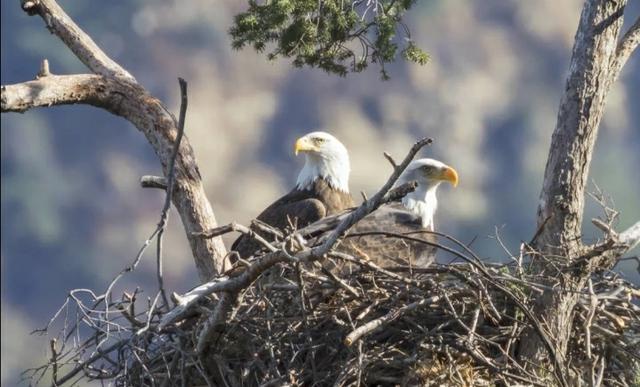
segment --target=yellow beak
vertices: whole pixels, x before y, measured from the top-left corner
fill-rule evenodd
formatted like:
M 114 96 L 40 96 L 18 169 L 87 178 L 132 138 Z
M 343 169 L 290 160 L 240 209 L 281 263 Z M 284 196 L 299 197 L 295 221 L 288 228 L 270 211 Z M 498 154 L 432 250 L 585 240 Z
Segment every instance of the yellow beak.
M 458 175 L 456 171 L 456 170 L 451 167 L 447 166 L 448 167 L 445 167 L 441 174 L 441 179 L 450 182 L 455 188 L 458 184 Z
M 295 143 L 294 148 L 294 152 L 296 156 L 297 156 L 299 152 L 304 152 L 313 150 L 316 148 L 310 142 L 306 136 L 299 138 Z

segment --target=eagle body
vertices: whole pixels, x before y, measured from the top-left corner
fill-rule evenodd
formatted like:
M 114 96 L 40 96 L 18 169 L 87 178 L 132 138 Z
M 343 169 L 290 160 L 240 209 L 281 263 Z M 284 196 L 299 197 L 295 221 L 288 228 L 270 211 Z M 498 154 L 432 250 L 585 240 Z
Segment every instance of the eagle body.
M 435 235 L 428 233 L 434 230 L 434 217 L 437 207 L 436 191 L 442 182 L 450 182 L 453 186 L 457 185 L 458 179 L 457 172 L 452 168 L 436 160 L 430 159 L 419 159 L 412 162 L 398 179 L 396 186 L 412 181 L 418 182 L 416 189 L 405 196 L 400 203 L 390 203 L 383 205 L 354 225 L 348 232 L 338 250 L 357 258 L 368 260 L 382 267 L 399 266 L 426 267 L 434 262 L 437 248 L 425 242 L 435 243 Z M 353 265 L 344 265 L 339 271 L 345 272 L 353 269 Z M 332 219 L 326 219 L 319 223 L 332 224 L 336 221 Z
M 414 212 L 410 211 L 401 203 L 389 203 L 379 208 L 352 227 L 339 249 L 350 255 L 367 259 L 380 266 L 402 266 L 425 267 L 434 262 L 437 248 L 431 245 L 415 241 L 416 238 L 435 243 L 435 237 L 427 232 L 432 230 L 422 227 L 422 218 Z M 402 238 L 405 236 L 414 239 Z
M 269 206 L 258 215 L 256 219 L 282 231 L 292 226 L 298 229 L 306 226 L 326 216 L 335 214 L 354 205 L 348 186 L 350 167 L 349 155 L 346 148 L 338 139 L 326 132 L 312 132 L 298 139 L 295 144 L 294 149 L 295 154 L 304 153 L 305 157 L 305 163 L 298 176 L 295 187 L 288 193 Z M 241 258 L 247 258 L 260 250 L 261 246 L 255 239 L 247 235 L 241 235 L 232 246 L 232 250 L 237 252 Z M 260 234 L 268 240 L 272 240 L 273 236 Z M 260 233 L 254 226 L 253 232 Z
M 334 188 L 323 178 L 318 178 L 308 187 L 303 189 L 295 188 L 262 211 L 256 219 L 280 230 L 285 230 L 291 224 L 298 228 L 302 228 L 327 216 L 339 213 L 345 209 L 354 206 L 353 199 L 349 193 Z M 231 249 L 237 252 L 242 258 L 246 258 L 260 249 L 260 245 L 252 238 L 246 235 L 242 235 L 234 243 Z

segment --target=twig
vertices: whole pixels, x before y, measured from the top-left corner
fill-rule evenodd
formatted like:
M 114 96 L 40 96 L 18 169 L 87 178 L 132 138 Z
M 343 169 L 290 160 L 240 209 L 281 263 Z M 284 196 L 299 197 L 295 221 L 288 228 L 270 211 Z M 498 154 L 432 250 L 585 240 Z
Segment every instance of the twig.
M 394 169 L 395 170 L 398 166 L 396 162 L 393 158 L 388 152 L 384 152 L 383 154 L 384 156 L 389 162 Z
M 37 15 L 41 16 L 50 32 L 58 36 L 73 53 L 89 68 L 95 73 L 111 77 L 121 77 L 135 82 L 134 77 L 118 64 L 106 55 L 91 38 L 81 29 L 72 20 L 54 0 L 22 0 L 22 9 L 30 15 Z
M 369 334 L 399 317 L 408 312 L 416 309 L 422 306 L 437 302 L 442 296 L 433 296 L 404 306 L 398 309 L 394 310 L 379 318 L 373 320 L 359 327 L 348 334 L 344 340 L 345 345 L 350 346 L 365 335 Z
M 40 71 L 38 73 L 36 77 L 37 79 L 42 78 L 48 76 L 52 75 L 51 74 L 49 67 L 49 63 L 47 59 L 43 59 L 43 60 L 41 63 Z
M 70 380 L 74 377 L 80 372 L 84 370 L 86 366 L 93 363 L 104 356 L 122 347 L 129 342 L 129 338 L 118 341 L 107 348 L 103 350 L 97 349 L 95 354 L 85 361 L 81 362 L 64 376 L 58 380 L 57 384 L 61 386 L 65 383 Z
M 586 355 L 588 359 L 592 359 L 591 346 L 591 327 L 593 319 L 595 315 L 598 302 L 597 296 L 595 294 L 593 288 L 593 284 L 590 278 L 588 284 L 589 291 L 591 295 L 590 307 L 589 310 L 588 315 L 584 323 L 585 335 L 585 341 Z
M 165 200 L 158 226 L 157 243 L 157 275 L 159 290 L 163 299 L 165 307 L 169 308 L 168 298 L 164 289 L 163 272 L 163 264 L 162 255 L 163 237 L 168 221 L 173 194 L 175 181 L 175 164 L 176 160 L 184 133 L 184 129 L 187 106 L 188 106 L 187 83 L 184 79 L 178 78 L 180 87 L 181 97 L 181 104 L 177 130 L 177 134 L 173 151 L 169 161 L 167 176 L 167 186 Z
M 153 188 L 165 190 L 167 189 L 167 179 L 164 177 L 149 175 L 145 175 L 141 177 L 140 182 L 142 188 Z
M 360 295 L 355 288 L 346 283 L 346 282 L 331 271 L 326 268 L 316 261 L 314 264 L 315 267 L 320 269 L 324 274 L 338 285 L 338 287 L 342 288 L 350 294 L 355 297 L 360 297 Z
M 50 346 L 51 354 L 50 363 L 52 366 L 52 386 L 58 386 L 58 381 L 57 383 L 58 375 L 58 353 L 56 347 L 56 338 L 54 338 L 50 340 Z

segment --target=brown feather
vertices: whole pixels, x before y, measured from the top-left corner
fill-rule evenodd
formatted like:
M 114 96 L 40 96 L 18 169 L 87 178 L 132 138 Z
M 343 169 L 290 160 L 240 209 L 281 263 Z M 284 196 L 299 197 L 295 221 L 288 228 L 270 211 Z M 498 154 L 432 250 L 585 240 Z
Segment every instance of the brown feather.
M 289 220 L 299 229 L 327 216 L 335 214 L 354 205 L 353 199 L 349 193 L 343 192 L 330 187 L 326 180 L 318 178 L 309 189 L 300 190 L 296 188 L 269 206 L 258 215 L 257 219 L 284 232 L 289 225 Z M 254 239 L 242 234 L 234 243 L 231 249 L 239 254 L 241 258 L 246 258 L 257 252 L 262 247 Z M 268 240 L 273 240 L 271 236 L 260 234 Z M 254 227 L 253 231 L 258 232 Z
M 424 232 L 433 230 L 423 228 L 420 217 L 407 209 L 401 203 L 391 203 L 382 206 L 364 218 L 353 226 L 344 237 L 342 243 L 337 247 L 337 251 L 348 254 L 357 258 L 368 260 L 382 267 L 405 266 L 424 268 L 435 262 L 437 248 L 427 244 L 393 235 L 402 235 L 434 243 L 436 239 L 435 235 Z M 348 213 L 337 216 L 328 217 L 306 228 L 303 233 L 310 241 L 312 245 L 322 242 L 327 235 Z M 354 269 L 352 265 L 341 262 L 324 262 L 325 267 L 338 274 L 345 274 Z
M 419 231 L 430 231 L 422 227 L 420 217 L 404 208 L 401 203 L 392 203 L 381 207 L 363 219 L 351 228 L 342 245 L 342 249 L 349 254 L 370 260 L 380 266 L 409 265 L 413 267 L 425 267 L 434 262 L 437 248 L 426 244 L 388 235 L 378 234 L 357 236 L 360 233 L 375 232 L 407 235 L 413 238 L 417 238 L 435 243 L 435 237 L 429 233 L 420 234 Z

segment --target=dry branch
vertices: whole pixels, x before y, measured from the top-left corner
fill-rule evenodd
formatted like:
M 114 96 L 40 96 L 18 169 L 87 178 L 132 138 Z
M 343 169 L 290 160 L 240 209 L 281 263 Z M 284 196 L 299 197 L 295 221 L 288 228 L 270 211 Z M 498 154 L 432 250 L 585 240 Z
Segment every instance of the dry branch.
M 616 80 L 621 72 L 625 64 L 631 55 L 633 53 L 640 43 L 640 16 L 624 35 L 618 44 L 616 50 L 616 54 L 612 62 L 612 81 Z
M 162 103 L 133 79 L 120 73 L 119 77 L 89 74 L 67 75 L 47 75 L 32 81 L 11 85 L 2 85 L 1 99 L 1 112 L 24 112 L 32 108 L 74 104 L 87 104 L 102 108 L 131 122 L 144 134 L 160 160 L 166 178 L 178 133 L 178 122 Z M 186 137 L 181 144 L 175 161 L 176 181 L 172 198 L 186 231 L 200 279 L 204 282 L 216 275 L 223 266 L 226 253 L 226 249 L 220 238 L 206 239 L 192 237 L 191 233 L 216 227 L 217 223 L 211 205 L 207 199 L 193 151 Z M 85 60 L 91 63 L 91 69 L 99 73 L 108 74 L 119 70 L 101 57 L 103 53 L 92 50 L 93 46 L 82 37 L 72 41 L 74 52 L 80 52 Z M 42 12 L 53 25 L 68 25 L 71 21 L 52 0 L 40 2 L 26 2 L 26 8 Z M 87 50 L 95 54 L 89 57 L 85 55 Z
M 38 15 L 44 20 L 45 24 L 49 31 L 59 37 L 81 62 L 85 64 L 93 73 L 110 77 L 114 77 L 125 78 L 135 83 L 135 78 L 117 63 L 107 56 L 90 37 L 81 29 L 74 22 L 54 0 L 21 0 L 23 10 L 30 15 Z
M 379 318 L 372 320 L 349 333 L 344 341 L 347 346 L 350 346 L 364 336 L 371 333 L 403 315 L 420 307 L 425 306 L 440 300 L 441 296 L 435 296 L 426 298 L 392 311 Z

